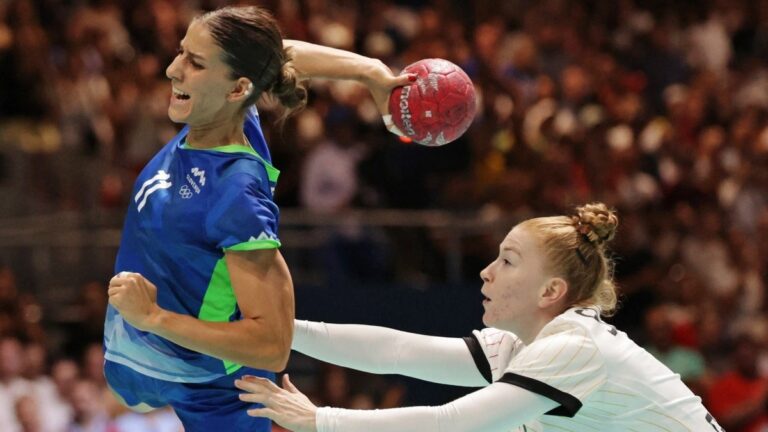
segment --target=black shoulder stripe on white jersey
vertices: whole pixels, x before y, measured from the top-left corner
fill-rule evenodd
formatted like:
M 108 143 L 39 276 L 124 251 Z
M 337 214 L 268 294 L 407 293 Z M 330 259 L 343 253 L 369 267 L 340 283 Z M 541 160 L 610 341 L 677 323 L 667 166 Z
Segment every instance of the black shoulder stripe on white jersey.
M 557 389 L 543 382 L 527 377 L 509 372 L 507 372 L 497 381 L 514 385 L 550 399 L 561 405 L 544 414 L 547 415 L 558 416 L 565 417 L 573 417 L 581 409 L 582 405 L 581 401 L 572 395 Z
M 471 355 L 479 371 L 483 377 L 489 384 L 492 383 L 492 373 L 490 364 L 481 347 L 480 343 L 474 335 L 467 337 L 463 337 L 463 339 L 469 349 Z

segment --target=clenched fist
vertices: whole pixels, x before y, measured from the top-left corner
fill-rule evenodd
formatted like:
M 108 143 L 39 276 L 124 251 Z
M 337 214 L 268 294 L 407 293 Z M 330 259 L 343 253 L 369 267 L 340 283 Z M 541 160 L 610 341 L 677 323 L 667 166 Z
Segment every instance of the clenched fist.
M 120 272 L 110 280 L 108 292 L 110 304 L 117 309 L 125 320 L 134 327 L 144 331 L 152 331 L 153 326 L 157 324 L 157 318 L 162 310 L 157 304 L 157 287 L 139 273 Z

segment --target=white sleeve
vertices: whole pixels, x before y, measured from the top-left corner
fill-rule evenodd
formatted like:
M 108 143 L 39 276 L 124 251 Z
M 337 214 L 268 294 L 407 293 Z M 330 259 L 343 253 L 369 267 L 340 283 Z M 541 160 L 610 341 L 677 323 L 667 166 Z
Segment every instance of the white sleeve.
M 510 361 L 518 351 L 524 347 L 524 345 L 515 334 L 493 328 L 486 328 L 480 331 L 473 331 L 472 336 L 464 338 L 478 369 L 489 384 L 495 382 L 501 377 Z
M 377 410 L 354 410 L 324 407 L 318 409 L 316 416 L 317 432 L 406 432 L 410 431 L 417 432 L 429 431 L 440 432 L 508 432 L 536 419 L 557 406 L 556 402 L 521 388 L 503 383 L 496 383 L 442 406 L 434 407 L 414 407 Z
M 376 374 L 398 374 L 433 382 L 459 386 L 480 387 L 488 384 L 478 369 L 465 341 L 460 338 L 451 338 L 421 335 L 380 327 L 361 325 L 333 324 L 296 320 L 292 348 L 297 351 L 320 360 L 346 367 Z

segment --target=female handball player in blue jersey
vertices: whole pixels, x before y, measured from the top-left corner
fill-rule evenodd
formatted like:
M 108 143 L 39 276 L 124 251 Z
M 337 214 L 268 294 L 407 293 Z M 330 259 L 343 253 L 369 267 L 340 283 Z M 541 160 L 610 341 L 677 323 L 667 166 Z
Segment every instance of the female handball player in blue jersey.
M 111 389 L 124 404 L 140 412 L 171 405 L 188 431 L 269 431 L 271 421 L 249 417 L 234 385 L 235 378 L 245 374 L 274 379 L 274 372 L 284 369 L 290 350 L 294 319 L 293 288 L 289 271 L 278 249 L 278 209 L 272 198 L 279 171 L 273 167 L 254 103 L 264 93 L 271 93 L 289 110 L 303 105 L 307 93 L 297 82 L 310 77 L 358 80 L 366 84 L 383 113 L 392 87 L 407 83 L 413 76 L 396 76 L 379 61 L 343 51 L 295 41 L 284 41 L 273 17 L 258 7 L 229 7 L 201 15 L 190 24 L 176 57 L 166 70 L 173 91 L 168 112 L 171 121 L 187 124 L 144 168 L 134 186 L 115 267 L 117 274 L 110 282 L 108 310 L 105 325 L 105 374 Z
M 600 314 L 615 309 L 616 299 L 610 260 L 606 257 L 605 243 L 613 237 L 619 219 L 602 204 L 592 204 L 578 208 L 575 215 L 529 219 L 515 226 L 500 244 L 498 258 L 481 271 L 485 329 L 465 338 L 442 338 L 411 334 L 383 328 L 357 325 L 334 325 L 297 320 L 293 348 L 318 359 L 374 373 L 397 373 L 439 383 L 485 388 L 439 407 L 415 407 L 370 411 L 315 407 L 285 376 L 283 389 L 255 376 L 236 381 L 239 388 L 251 392 L 242 395 L 243 400 L 265 403 L 266 407 L 250 410 L 251 415 L 270 417 L 294 432 L 396 432 L 413 431 L 470 432 L 614 431 L 723 432 L 721 427 L 678 376 L 629 339 L 626 334 L 601 321 Z

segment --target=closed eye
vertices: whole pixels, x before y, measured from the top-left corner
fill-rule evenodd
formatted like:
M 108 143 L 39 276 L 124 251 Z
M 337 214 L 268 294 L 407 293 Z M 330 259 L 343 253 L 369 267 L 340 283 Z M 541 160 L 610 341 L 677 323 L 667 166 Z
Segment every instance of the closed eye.
M 203 69 L 204 67 L 200 64 L 195 61 L 192 57 L 188 56 L 186 60 L 196 69 Z M 177 57 L 179 56 L 183 56 L 185 52 L 183 48 L 179 47 L 176 52 L 177 53 Z

